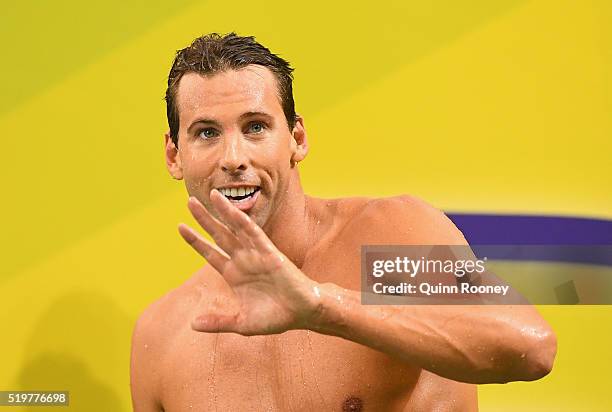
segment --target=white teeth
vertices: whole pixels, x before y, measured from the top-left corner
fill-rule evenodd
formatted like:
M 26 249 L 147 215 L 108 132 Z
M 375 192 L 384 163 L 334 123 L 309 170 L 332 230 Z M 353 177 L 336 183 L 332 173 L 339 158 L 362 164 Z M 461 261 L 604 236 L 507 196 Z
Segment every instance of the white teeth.
M 251 186 L 245 186 L 247 187 L 229 188 L 221 188 L 217 189 L 225 196 L 228 197 L 232 197 L 249 195 L 253 193 L 257 190 L 257 187 Z

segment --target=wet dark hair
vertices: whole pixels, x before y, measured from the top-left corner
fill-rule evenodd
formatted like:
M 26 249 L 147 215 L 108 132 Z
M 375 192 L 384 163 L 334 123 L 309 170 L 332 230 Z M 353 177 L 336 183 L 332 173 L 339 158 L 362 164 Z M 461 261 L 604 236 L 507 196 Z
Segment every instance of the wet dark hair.
M 191 45 L 183 49 L 178 50 L 168 77 L 168 84 L 165 96 L 168 122 L 172 141 L 178 148 L 179 116 L 176 102 L 176 98 L 179 82 L 183 75 L 190 72 L 206 75 L 210 75 L 229 70 L 236 70 L 251 64 L 267 67 L 274 75 L 277 81 L 278 92 L 282 107 L 290 130 L 295 126 L 296 118 L 292 87 L 293 71 L 289 63 L 256 41 L 253 36 L 242 37 L 233 32 L 225 35 L 213 33 L 196 38 Z

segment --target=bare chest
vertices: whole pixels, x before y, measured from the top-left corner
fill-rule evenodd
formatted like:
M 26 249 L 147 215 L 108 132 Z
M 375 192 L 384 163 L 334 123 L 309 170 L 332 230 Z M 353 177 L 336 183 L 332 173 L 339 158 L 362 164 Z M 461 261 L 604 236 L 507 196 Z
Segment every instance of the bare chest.
M 202 334 L 185 329 L 184 336 L 177 340 L 174 350 L 163 360 L 162 399 L 165 411 L 208 410 L 233 411 L 309 411 L 313 410 L 342 411 L 402 410 L 406 395 L 413 389 L 418 378 L 419 370 L 400 363 L 379 352 L 338 338 L 321 335 L 307 331 L 291 331 L 281 335 L 245 337 L 234 334 Z

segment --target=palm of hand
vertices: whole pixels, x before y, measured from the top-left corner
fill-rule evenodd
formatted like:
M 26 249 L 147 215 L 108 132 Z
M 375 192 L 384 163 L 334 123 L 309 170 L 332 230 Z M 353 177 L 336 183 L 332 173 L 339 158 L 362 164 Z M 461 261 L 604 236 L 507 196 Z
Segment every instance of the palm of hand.
M 316 305 L 313 289 L 316 284 L 306 276 L 286 257 L 278 250 L 261 229 L 245 214 L 233 206 L 223 195 L 215 191 L 210 197 L 215 207 L 226 224 L 216 219 L 194 198 L 190 198 L 189 207 L 196 220 L 215 240 L 217 245 L 211 244 L 186 225 L 179 226 L 179 231 L 185 240 L 213 266 L 223 277 L 232 290 L 231 294 L 204 305 L 192 325 L 195 330 L 207 332 L 233 332 L 245 335 L 258 335 L 280 333 L 292 329 L 303 328 Z

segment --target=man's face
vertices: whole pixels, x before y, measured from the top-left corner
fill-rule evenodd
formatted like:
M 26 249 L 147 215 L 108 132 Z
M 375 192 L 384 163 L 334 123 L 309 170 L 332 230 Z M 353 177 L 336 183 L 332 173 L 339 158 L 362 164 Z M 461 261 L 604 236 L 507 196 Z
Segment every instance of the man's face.
M 307 148 L 302 120 L 298 121 L 293 131 L 289 131 L 277 91 L 276 79 L 269 69 L 256 65 L 250 65 L 239 70 L 230 70 L 206 77 L 195 73 L 187 73 L 181 79 L 178 87 L 176 100 L 180 122 L 177 150 L 166 135 L 166 157 L 169 170 L 175 178 L 184 178 L 188 194 L 196 197 L 214 214 L 210 201 L 211 190 L 218 189 L 237 207 L 249 215 L 262 228 L 287 195 L 290 180 L 296 173 L 293 165 L 305 156 Z

